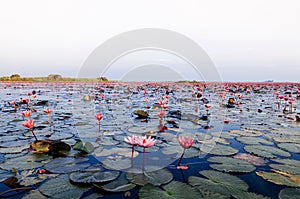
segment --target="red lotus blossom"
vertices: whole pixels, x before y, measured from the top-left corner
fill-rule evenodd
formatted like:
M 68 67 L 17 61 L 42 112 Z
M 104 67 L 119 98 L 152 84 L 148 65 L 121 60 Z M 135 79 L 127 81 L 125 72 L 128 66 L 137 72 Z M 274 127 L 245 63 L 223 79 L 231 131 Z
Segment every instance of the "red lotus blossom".
M 100 113 L 96 113 L 98 114 L 95 114 L 95 116 L 98 121 L 99 123 L 100 121 L 103 117 L 104 116 Z
M 187 149 L 191 147 L 192 147 L 193 143 L 194 145 L 194 140 L 190 137 L 179 136 L 178 139 L 179 144 L 184 148 Z
M 28 111 L 23 111 L 22 114 L 24 117 L 30 117 L 31 113 L 31 110 L 26 110 Z

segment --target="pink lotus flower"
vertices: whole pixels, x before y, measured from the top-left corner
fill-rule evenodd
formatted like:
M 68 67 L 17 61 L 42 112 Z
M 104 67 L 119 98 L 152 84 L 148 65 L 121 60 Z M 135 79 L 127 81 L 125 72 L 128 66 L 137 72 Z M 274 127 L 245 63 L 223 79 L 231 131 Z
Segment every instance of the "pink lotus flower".
M 52 109 L 49 108 L 44 110 L 42 111 L 49 115 L 52 111 L 53 113 L 53 109 Z
M 194 140 L 190 137 L 179 136 L 178 139 L 179 144 L 184 148 L 187 149 L 191 147 L 192 147 L 193 143 L 194 145 Z
M 147 148 L 152 146 L 155 145 L 156 142 L 154 138 L 150 138 L 152 137 L 150 135 L 148 138 L 145 136 L 144 136 L 139 139 L 138 140 L 138 145 L 142 147 Z
M 165 111 L 161 111 L 157 113 L 159 114 L 158 115 L 161 119 L 165 117 Z
M 98 114 L 95 114 L 96 119 L 98 120 L 99 130 L 100 132 L 100 121 L 103 117 L 104 116 L 100 113 L 96 113 Z
M 205 104 L 205 106 L 204 104 L 205 108 L 209 109 L 209 108 L 213 107 L 209 104 Z
M 30 119 L 30 120 L 25 121 L 21 124 L 24 124 L 22 125 L 30 129 L 32 129 L 34 126 L 34 120 Z
M 139 139 L 140 138 L 134 135 L 130 136 L 132 137 L 129 136 L 125 138 L 124 137 L 124 142 L 130 145 L 134 146 L 138 145 Z
M 23 111 L 22 114 L 24 117 L 30 117 L 31 113 L 31 111 L 29 110 L 25 111 Z
M 194 144 L 194 140 L 190 137 L 179 136 L 178 139 L 179 144 L 184 148 L 184 149 L 180 158 L 178 161 L 177 166 L 177 168 L 182 169 L 180 166 L 181 161 L 185 153 L 186 149 L 190 148 Z M 186 169 L 189 167 L 185 168 Z
M 22 123 L 24 127 L 25 127 L 29 128 L 36 140 L 37 142 L 38 140 L 34 132 L 33 131 L 34 124 L 34 120 L 30 119 L 30 120 L 25 121 Z

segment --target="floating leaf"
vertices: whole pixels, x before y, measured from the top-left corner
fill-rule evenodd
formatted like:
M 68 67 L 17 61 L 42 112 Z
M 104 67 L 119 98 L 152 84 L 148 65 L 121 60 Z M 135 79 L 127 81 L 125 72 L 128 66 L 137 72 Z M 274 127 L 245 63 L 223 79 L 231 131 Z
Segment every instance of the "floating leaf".
M 278 173 L 270 172 L 258 171 L 260 172 L 256 172 L 257 175 L 268 181 L 278 185 L 284 185 L 293 187 L 297 187 L 300 186 L 300 185 L 291 180 L 289 177 L 282 175 Z
M 278 147 L 282 149 L 286 150 L 290 152 L 296 153 L 300 153 L 300 143 L 280 143 L 276 145 L 278 146 Z
M 246 192 L 248 188 L 248 185 L 242 180 L 235 176 L 229 174 L 211 170 L 206 170 L 199 172 L 202 175 L 206 177 L 207 178 L 198 177 L 194 176 L 190 176 L 188 179 L 189 184 L 196 187 L 201 191 L 209 191 L 214 193 L 218 193 L 225 196 L 231 196 L 233 192 L 234 193 L 242 192 Z
M 239 159 L 235 159 L 231 157 L 226 157 L 214 156 L 216 157 L 211 157 L 206 161 L 217 163 L 221 163 L 219 164 L 210 164 L 210 168 L 211 166 L 212 168 L 220 171 L 231 172 L 241 172 L 246 173 L 254 171 L 256 168 L 250 163 L 246 161 Z
M 250 152 L 248 153 L 253 153 L 259 156 L 269 158 L 274 158 L 278 155 L 280 156 L 289 157 L 290 155 L 291 154 L 287 152 L 272 146 L 256 145 L 248 145 L 244 147 L 245 151 Z
M 233 155 L 237 153 L 238 151 L 238 150 L 232 147 L 218 144 L 214 145 L 198 145 L 199 149 L 204 152 L 207 153 L 215 155 L 225 155 L 223 156 Z
M 284 188 L 286 189 L 282 189 L 279 194 L 279 196 L 278 194 L 279 199 L 292 199 L 290 198 L 296 199 L 300 199 L 300 188 Z
M 75 172 L 70 174 L 70 179 L 72 182 L 81 183 L 94 183 L 111 181 L 115 179 L 119 176 L 119 172 L 117 171 L 98 171 L 94 172 Z
M 83 146 L 83 142 L 81 140 L 77 142 L 76 142 L 74 146 L 73 147 L 74 150 L 79 150 L 83 151 L 87 153 L 91 153 L 93 152 L 95 148 L 93 144 L 89 142 L 86 142 Z
M 171 172 L 166 169 L 160 169 L 162 170 L 151 171 L 153 172 L 136 173 L 127 173 L 126 175 L 129 181 L 130 181 L 135 184 L 144 186 L 145 185 L 149 183 L 150 184 L 152 184 L 156 186 L 161 186 L 159 185 L 165 184 L 169 182 L 173 179 L 173 176 Z
M 292 174 L 300 174 L 300 161 L 296 160 L 288 159 L 274 159 L 273 161 L 277 162 L 282 164 L 270 164 L 269 166 L 274 169 L 278 170 Z
M 136 185 L 132 183 L 129 183 L 129 182 L 126 178 L 124 173 L 123 173 L 115 180 L 99 187 L 98 185 L 94 184 L 94 186 L 98 187 L 106 191 L 113 192 L 120 192 L 127 191 L 133 189 Z
M 201 196 L 200 192 L 196 189 L 184 183 L 176 181 L 172 181 L 172 182 L 164 186 L 163 185 L 163 190 L 150 184 L 145 185 L 147 186 L 142 187 L 139 193 L 139 197 L 142 199 L 150 199 L 154 198 L 169 199 L 176 198 L 180 199 L 201 198 Z
M 68 173 L 81 170 L 91 165 L 87 162 L 90 159 L 86 158 L 75 158 L 65 157 L 67 158 L 59 157 L 61 158 L 57 158 L 48 163 L 44 166 L 46 170 L 47 170 L 53 173 Z
M 121 170 L 125 170 L 130 168 L 131 166 L 131 160 L 129 159 L 122 159 L 118 160 L 110 159 L 104 159 L 106 160 L 102 161 L 103 167 L 108 168 L 106 169 Z
M 232 157 L 235 158 L 245 160 L 248 162 L 249 162 L 256 166 L 261 166 L 265 165 L 268 161 L 263 158 L 253 155 L 244 153 L 239 153 L 241 154 L 238 154 Z
M 26 145 L 14 147 L 10 147 L 0 148 L 0 153 L 7 154 L 19 153 L 29 148 L 29 144 L 26 144 Z
M 238 135 L 243 136 L 250 136 L 252 137 L 261 136 L 265 134 L 259 131 L 253 130 L 230 130 L 229 133 Z
M 31 190 L 30 192 L 23 197 L 21 198 L 24 199 L 47 199 L 47 197 L 46 197 L 39 192 L 41 191 L 35 190 Z
M 81 195 L 89 189 L 87 186 L 84 186 L 74 185 L 70 183 L 68 175 L 64 174 L 65 175 L 59 175 L 58 177 L 51 179 L 48 180 L 39 187 L 39 191 L 43 194 L 47 196 L 51 196 L 51 198 L 65 198 L 80 199 Z
M 5 160 L 5 162 L 1 164 L 0 163 L 0 168 L 7 170 L 16 169 L 22 170 L 31 169 L 41 167 L 46 163 L 43 163 L 39 161 L 46 160 L 51 160 L 51 159 L 48 155 L 40 154 L 34 154 L 32 155 L 22 156 Z
M 83 199 L 95 199 L 103 197 L 104 196 L 98 193 L 94 193 L 90 195 L 89 195 Z
M 23 171 L 15 177 L 19 178 L 18 179 L 18 183 L 19 181 L 20 185 L 27 186 L 31 186 L 39 183 L 45 180 L 47 178 L 41 178 L 40 176 L 36 176 L 35 174 L 35 170 L 27 170 Z
M 243 136 L 241 137 L 237 137 L 236 140 L 244 144 L 250 145 L 259 144 L 273 145 L 273 142 L 267 140 L 259 137 L 249 137 Z

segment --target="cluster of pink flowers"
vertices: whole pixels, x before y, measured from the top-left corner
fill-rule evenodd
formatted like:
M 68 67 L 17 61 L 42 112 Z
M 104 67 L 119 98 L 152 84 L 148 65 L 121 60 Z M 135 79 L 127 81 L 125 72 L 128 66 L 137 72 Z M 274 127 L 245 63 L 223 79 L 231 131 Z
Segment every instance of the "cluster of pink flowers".
M 156 142 L 154 138 L 153 137 L 152 139 L 150 135 L 147 139 L 147 136 L 137 136 L 134 135 L 130 136 L 126 137 L 128 138 L 124 138 L 124 142 L 128 144 L 134 146 L 132 147 L 137 146 L 138 146 L 146 148 L 150 147 L 154 145 L 155 145 Z

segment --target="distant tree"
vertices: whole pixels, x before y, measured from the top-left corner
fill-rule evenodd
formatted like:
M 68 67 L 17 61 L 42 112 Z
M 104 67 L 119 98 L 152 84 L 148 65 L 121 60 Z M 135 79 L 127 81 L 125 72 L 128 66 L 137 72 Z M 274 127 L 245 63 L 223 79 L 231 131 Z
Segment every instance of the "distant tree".
M 102 82 L 105 82 L 110 81 L 105 77 L 99 77 L 96 79 Z
M 49 79 L 47 80 L 52 80 L 53 81 L 54 80 L 55 81 L 63 79 L 62 78 L 62 76 L 58 74 L 49 74 L 47 78 Z
M 17 80 L 21 78 L 22 77 L 18 74 L 14 74 L 10 76 L 10 79 L 13 80 Z
M 8 76 L 2 76 L 0 79 L 0 81 L 9 81 L 10 79 L 10 77 Z

